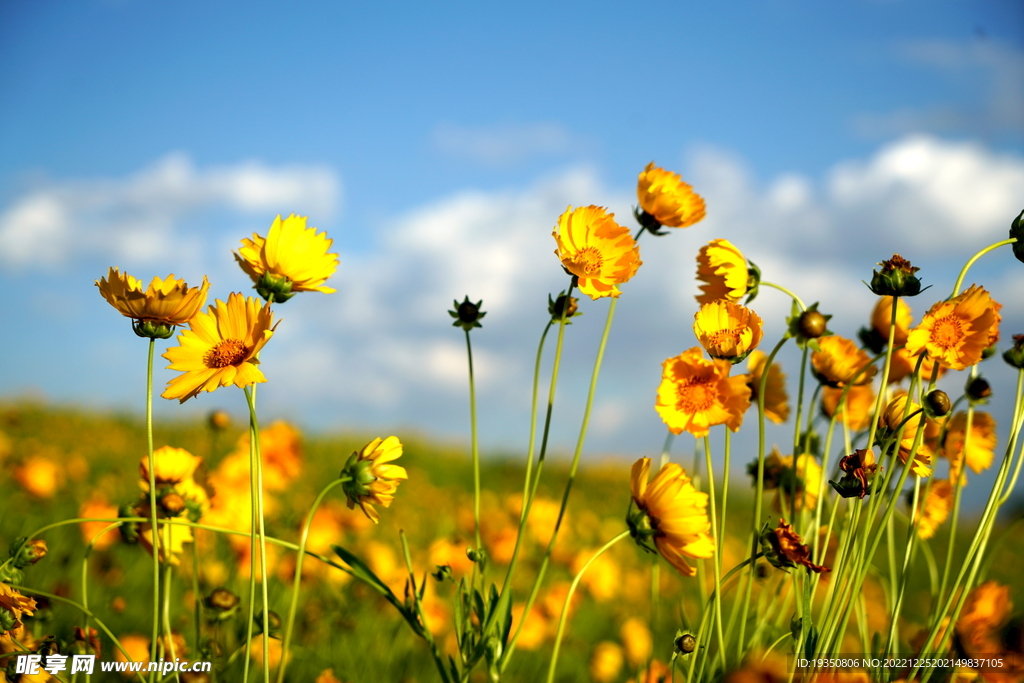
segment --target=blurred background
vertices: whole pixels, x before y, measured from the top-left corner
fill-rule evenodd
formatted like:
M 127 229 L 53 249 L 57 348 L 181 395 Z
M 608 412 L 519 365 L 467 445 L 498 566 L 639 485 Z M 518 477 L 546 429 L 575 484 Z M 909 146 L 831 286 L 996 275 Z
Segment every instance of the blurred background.
M 252 286 L 230 256 L 241 238 L 267 229 L 277 214 L 298 213 L 331 236 L 342 264 L 330 282 L 337 295 L 305 294 L 276 309 L 283 322 L 263 355 L 262 413 L 322 432 L 354 428 L 390 433 L 413 431 L 455 441 L 469 438 L 464 338 L 446 313 L 455 298 L 483 299 L 484 328 L 473 332 L 482 444 L 486 451 L 514 454 L 525 451 L 534 353 L 547 316 L 547 296 L 567 286 L 550 234 L 568 205 L 608 205 L 631 228 L 636 176 L 649 161 L 678 172 L 707 200 L 707 219 L 691 228 L 641 240 L 642 269 L 623 289 L 597 396 L 586 457 L 657 455 L 665 430 L 653 407 L 662 361 L 693 346 L 695 252 L 711 238 L 728 237 L 774 281 L 834 314 L 831 329 L 848 337 L 867 322 L 875 298 L 864 285 L 875 263 L 900 252 L 933 288 L 910 302 L 916 318 L 949 293 L 961 264 L 976 250 L 1005 237 L 1010 222 L 1024 206 L 1024 6 L 1016 0 L 962 1 L 887 0 L 736 2 L 726 7 L 687 2 L 607 3 L 301 3 L 89 0 L 71 4 L 8 1 L 0 4 L 0 177 L 1 396 L 141 414 L 144 405 L 146 345 L 92 286 L 112 264 L 144 280 L 173 273 L 195 284 L 206 274 L 218 299 Z M 585 302 L 568 333 L 552 443 L 564 452 L 573 446 L 608 301 Z M 1003 305 L 1003 339 L 1024 331 L 1024 266 L 1005 248 L 981 260 L 966 281 L 984 284 Z M 181 405 L 157 399 L 157 417 L 189 417 L 220 407 L 244 416 L 243 392 L 221 390 Z M 996 390 L 993 411 L 1004 435 L 1012 396 L 1012 372 L 996 357 L 981 368 Z M 781 335 L 790 303 L 779 292 L 764 290 L 752 306 L 765 320 L 768 348 Z M 737 469 L 755 457 L 753 412 L 738 444 Z M 798 357 L 791 347 L 781 358 L 794 397 Z M 785 447 L 793 428 L 784 425 L 768 436 Z M 964 377 L 953 372 L 946 381 L 959 394 Z M 160 367 L 156 391 L 174 374 Z M 682 453 L 693 449 L 689 436 L 675 441 Z

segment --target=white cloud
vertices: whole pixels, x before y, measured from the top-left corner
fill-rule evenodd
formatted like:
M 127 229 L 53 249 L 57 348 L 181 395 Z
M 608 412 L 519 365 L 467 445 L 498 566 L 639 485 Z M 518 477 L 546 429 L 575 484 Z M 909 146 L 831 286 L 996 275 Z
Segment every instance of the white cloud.
M 571 150 L 575 143 L 573 136 L 558 123 L 511 124 L 474 128 L 445 123 L 437 126 L 433 134 L 434 145 L 441 152 L 487 166 L 497 167 L 512 166 L 535 157 L 562 154 Z
M 194 257 L 197 242 L 181 238 L 182 224 L 193 213 L 222 207 L 239 213 L 287 211 L 296 206 L 325 218 L 335 211 L 340 200 L 340 181 L 329 168 L 314 166 L 284 166 L 276 168 L 254 161 L 199 170 L 185 153 L 172 153 L 143 169 L 124 178 L 50 182 L 28 193 L 0 214 L 0 263 L 9 267 L 57 266 L 83 254 L 102 254 L 118 261 L 149 262 L 169 256 Z

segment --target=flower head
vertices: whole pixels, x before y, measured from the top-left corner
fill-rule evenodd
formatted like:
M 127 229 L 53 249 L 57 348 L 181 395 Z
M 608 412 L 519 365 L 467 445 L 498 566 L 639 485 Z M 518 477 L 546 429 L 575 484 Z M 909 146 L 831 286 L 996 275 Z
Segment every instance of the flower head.
M 705 217 L 705 204 L 703 199 L 695 193 L 690 185 L 682 181 L 680 176 L 656 166 L 651 161 L 638 177 L 637 195 L 642 213 L 638 212 L 638 219 L 644 227 L 654 234 L 658 234 L 658 227 L 663 226 L 676 228 L 687 227 L 696 223 Z
M 833 387 L 844 386 L 849 382 L 858 385 L 870 383 L 878 368 L 869 364 L 871 358 L 863 351 L 858 349 L 854 341 L 836 335 L 819 338 L 817 341 L 819 349 L 812 354 L 811 361 L 815 376 L 823 383 Z
M 857 431 L 867 428 L 870 424 L 871 411 L 873 410 L 875 398 L 874 390 L 870 384 L 850 386 L 848 390 L 844 388 L 824 386 L 822 390 L 821 407 L 824 414 L 830 418 L 834 416 L 839 405 L 843 392 L 847 391 L 845 402 L 836 419 L 839 424 L 844 424 L 853 431 Z
M 830 479 L 830 483 L 842 497 L 847 498 L 856 495 L 862 499 L 870 492 L 872 483 L 868 480 L 881 469 L 875 462 L 873 450 L 859 449 L 840 459 L 839 468 L 845 473 L 838 483 Z
M 117 268 L 111 267 L 107 276 L 95 283 L 104 299 L 119 311 L 122 315 L 133 319 L 133 327 L 139 336 L 165 339 L 173 335 L 173 326 L 187 323 L 199 312 L 206 300 L 209 283 L 205 275 L 201 287 L 191 288 L 183 281 L 171 274 L 166 278 L 155 277 L 144 291 L 140 281 L 126 273 L 122 274 Z
M 897 436 L 902 427 L 902 439 L 891 447 L 898 448 L 898 457 L 901 463 L 905 463 L 913 450 L 918 431 L 922 429 L 922 420 L 926 419 L 921 406 L 911 400 L 908 408 L 908 396 L 904 393 L 899 393 L 890 401 L 878 419 L 879 427 L 878 442 L 882 443 Z M 914 453 L 914 461 L 910 466 L 916 476 L 925 477 L 931 474 L 932 452 L 923 441 Z
M 352 510 L 357 503 L 369 519 L 379 523 L 379 517 L 372 504 L 378 504 L 389 508 L 400 481 L 409 478 L 406 471 L 403 467 L 389 463 L 402 455 L 402 445 L 397 437 L 391 435 L 385 439 L 376 438 L 359 451 L 354 452 L 347 461 L 341 475 L 343 477 L 350 477 L 350 481 L 343 483 L 342 487 L 346 494 L 348 507 Z
M 887 344 L 891 325 L 893 297 L 889 296 L 881 296 L 877 301 L 871 316 L 871 327 L 883 341 L 883 347 Z M 901 346 L 906 343 L 909 333 L 909 329 L 913 323 L 912 311 L 903 298 L 897 298 L 896 327 L 894 334 L 894 346 Z
M 776 489 L 779 493 L 775 501 L 775 509 L 792 510 L 795 502 L 795 510 L 814 510 L 817 504 L 822 475 L 822 469 L 813 455 L 807 452 L 795 459 L 792 455 L 782 456 L 775 447 L 772 453 L 765 459 L 764 472 L 764 489 L 769 490 Z M 757 462 L 752 462 L 748 467 L 748 473 L 754 478 L 753 485 L 757 484 Z
M 910 262 L 898 254 L 894 254 L 892 258 L 877 264 L 883 267 L 881 271 L 873 271 L 873 276 L 869 288 L 876 294 L 883 296 L 897 296 L 902 297 L 915 296 L 921 292 L 921 284 L 915 273 L 921 269 L 912 266 Z
M 615 223 L 613 214 L 607 213 L 605 209 L 592 205 L 574 209 L 570 206 L 560 217 L 552 234 L 556 241 L 557 248 L 554 253 L 559 257 L 565 269 L 578 278 L 579 290 L 594 300 L 608 296 L 617 298 L 621 293 L 617 286 L 633 277 L 642 263 L 639 257 L 639 248 L 628 229 Z
M 0 644 L 7 636 L 8 632 L 16 630 L 22 626 L 21 616 L 31 616 L 37 607 L 34 599 L 24 596 L 18 591 L 12 588 L 5 583 L 0 582 Z
M 455 319 L 453 326 L 461 327 L 467 332 L 473 329 L 482 327 L 479 321 L 487 314 L 481 310 L 482 300 L 474 303 L 469 300 L 468 295 L 466 295 L 463 302 L 458 302 L 457 299 L 453 300 L 454 310 L 449 310 L 449 315 Z
M 781 424 L 788 419 L 789 413 L 788 397 L 785 387 L 785 376 L 782 372 L 781 367 L 777 362 L 773 362 L 768 371 L 768 377 L 765 390 L 764 403 L 766 417 L 777 424 Z M 749 356 L 747 360 L 749 374 L 747 384 L 751 391 L 750 403 L 756 403 L 767 358 L 764 352 L 755 349 Z
M 710 534 L 711 528 L 707 513 L 708 495 L 695 489 L 690 479 L 678 464 L 668 463 L 661 468 L 653 480 L 648 483 L 651 458 L 642 458 L 633 465 L 631 472 L 631 487 L 632 501 L 639 511 L 629 516 L 630 531 L 637 542 L 647 548 L 646 542 L 652 541 L 657 551 L 684 576 L 693 576 L 697 571 L 686 562 L 686 558 L 711 558 L 716 548 Z
M 219 300 L 204 313 L 197 314 L 189 324 L 189 329 L 178 336 L 179 346 L 170 348 L 162 355 L 170 362 L 169 369 L 183 371 L 183 374 L 169 381 L 162 398 L 178 399 L 183 403 L 203 391 L 211 392 L 221 386 L 244 387 L 267 381 L 257 366 L 256 356 L 273 334 L 273 316 L 269 303 L 261 307 L 256 299 L 232 292 L 226 304 Z
M 333 241 L 327 238 L 326 233 L 317 233 L 316 228 L 306 228 L 307 218 L 292 214 L 284 221 L 279 214 L 270 228 L 266 238 L 254 233 L 251 240 L 243 237 L 241 247 L 235 255 L 235 259 L 252 280 L 261 296 L 268 301 L 282 303 L 299 291 L 318 291 L 324 293 L 335 293 L 335 289 L 323 285 L 335 271 L 339 263 L 338 254 L 328 253 Z
M 762 322 L 760 317 L 753 311 L 739 304 L 724 300 L 720 300 L 703 304 L 695 315 L 694 332 L 702 346 L 713 358 L 729 360 L 733 363 L 741 362 L 759 343 L 762 337 Z
M 678 356 L 664 361 L 662 379 L 658 389 L 655 407 L 670 430 L 676 435 L 685 430 L 697 437 L 705 436 L 710 426 L 725 424 L 734 431 L 738 430 L 742 422 L 743 414 L 749 405 L 750 390 L 745 376 L 729 377 L 730 363 L 726 361 L 711 361 L 703 358 L 700 347 L 694 347 Z
M 991 466 L 994 459 L 994 450 L 997 444 L 996 422 L 989 412 L 975 411 L 972 417 L 969 440 L 967 436 L 967 412 L 960 411 L 956 413 L 948 423 L 946 435 L 940 454 L 950 461 L 950 480 L 955 482 L 966 464 L 974 473 L 979 474 Z
M 956 370 L 962 370 L 979 362 L 984 351 L 998 339 L 999 306 L 983 288 L 973 284 L 967 291 L 946 301 L 936 303 L 924 316 L 920 325 L 910 332 L 906 344 L 908 354 L 915 355 L 923 352 L 944 366 Z
M 721 299 L 737 301 L 747 293 L 749 276 L 747 263 L 742 253 L 727 240 L 719 238 L 711 241 L 699 251 L 697 259 L 697 279 L 705 284 L 701 285 L 702 294 L 696 297 L 698 303 L 705 304 Z
M 917 523 L 916 527 L 918 536 L 922 539 L 928 539 L 934 536 L 937 529 L 948 517 L 951 511 L 953 495 L 953 487 L 948 480 L 932 481 L 929 491 L 924 499 L 923 504 L 919 504 Z
M 799 565 L 806 567 L 809 574 L 811 571 L 818 573 L 831 571 L 828 567 L 817 565 L 810 560 L 810 550 L 802 541 L 791 525 L 786 523 L 784 519 L 780 519 L 778 527 L 774 530 L 766 528 L 761 534 L 761 545 L 769 562 L 779 568 L 790 568 Z

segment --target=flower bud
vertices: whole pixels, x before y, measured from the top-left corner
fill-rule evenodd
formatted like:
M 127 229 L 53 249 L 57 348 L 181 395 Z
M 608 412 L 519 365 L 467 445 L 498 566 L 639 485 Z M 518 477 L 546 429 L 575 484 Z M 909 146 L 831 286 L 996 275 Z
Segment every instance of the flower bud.
M 818 338 L 823 334 L 827 325 L 827 321 L 824 315 L 815 310 L 808 310 L 801 314 L 798 323 L 799 330 L 803 336 L 810 338 Z
M 482 563 L 486 561 L 486 552 L 481 548 L 467 548 L 466 553 L 467 557 L 473 562 Z
M 551 316 L 552 323 L 557 323 L 562 320 L 563 310 L 566 306 L 566 297 L 564 289 L 553 301 L 549 293 L 548 300 L 548 311 Z M 569 297 L 568 308 L 564 311 L 567 324 L 569 319 L 583 314 L 577 310 L 578 306 L 578 300 L 574 297 Z
M 80 627 L 74 627 L 74 638 L 71 645 L 72 650 L 76 654 L 93 654 L 97 655 L 101 654 L 101 642 L 96 629 L 90 628 L 86 634 L 86 630 Z
M 674 647 L 676 652 L 680 654 L 688 654 L 694 652 L 696 648 L 696 639 L 691 633 L 684 633 L 677 635 L 674 641 Z
M 881 271 L 873 271 L 872 281 L 869 287 L 876 294 L 880 296 L 897 296 L 906 297 L 915 296 L 921 292 L 921 283 L 915 274 L 919 269 L 898 254 L 894 254 L 892 258 L 877 264 L 883 267 Z
M 172 491 L 162 495 L 159 500 L 159 507 L 171 517 L 176 517 L 182 513 L 186 507 L 186 501 L 182 496 Z
M 965 387 L 965 394 L 972 403 L 987 403 L 987 399 L 992 396 L 992 390 L 989 382 L 980 376 L 976 376 L 969 379 Z
M 467 332 L 477 327 L 482 327 L 479 321 L 487 314 L 479 309 L 482 304 L 482 300 L 475 303 L 470 302 L 467 295 L 460 304 L 457 300 L 453 300 L 454 310 L 450 310 L 449 314 L 456 319 L 452 326 L 461 327 Z
M 149 320 L 133 320 L 132 325 L 133 330 L 137 336 L 152 339 L 167 339 L 174 335 L 174 326 L 157 321 Z
M 12 565 L 18 569 L 22 569 L 39 561 L 47 554 L 47 546 L 45 541 L 40 539 L 34 539 L 30 541 L 25 537 L 17 538 L 11 545 L 9 551 Z
M 10 610 L 0 604 L 0 634 L 13 630 L 18 623 L 17 616 Z
M 444 580 L 452 578 L 453 573 L 451 566 L 446 564 L 447 565 L 437 565 L 437 570 L 431 574 L 433 578 L 439 582 L 443 582 Z
M 275 275 L 267 270 L 260 278 L 254 287 L 263 299 L 269 302 L 278 303 L 284 303 L 296 293 L 292 291 L 292 281 L 288 278 L 282 275 Z
M 1003 353 L 1003 358 L 1006 363 L 1018 369 L 1024 369 L 1024 335 L 1013 335 L 1014 345 Z
M 940 418 L 945 416 L 951 411 L 952 405 L 947 393 L 941 390 L 936 389 L 928 393 L 925 398 L 925 404 L 924 406 L 929 417 L 936 418 Z
M 818 311 L 818 301 L 801 312 L 795 300 L 792 305 L 791 315 L 787 318 L 788 334 L 793 337 L 800 348 L 805 348 L 809 346 L 814 350 L 818 350 L 818 338 L 831 335 L 831 331 L 827 329 L 827 325 L 832 316 L 831 314 L 824 314 Z
M 229 427 L 231 422 L 230 416 L 225 410 L 213 410 L 208 415 L 207 421 L 210 429 L 214 431 L 224 431 Z
M 276 635 L 280 629 L 282 621 L 280 615 L 271 610 L 266 612 L 267 617 L 266 622 L 269 626 L 269 635 L 272 637 Z M 260 633 L 267 632 L 264 627 L 264 611 L 259 611 L 254 618 Z
M 129 544 L 135 544 L 139 542 L 140 526 L 138 522 L 125 522 L 120 525 L 119 530 L 123 540 Z M 134 506 L 129 504 L 120 506 L 118 516 L 123 518 L 140 516 Z
M 1024 262 L 1024 210 L 1012 221 L 1009 233 L 1009 238 L 1016 238 L 1016 242 L 1012 244 L 1012 249 L 1015 256 L 1018 260 Z
M 216 620 L 219 621 L 229 618 L 234 614 L 240 602 L 239 597 L 231 591 L 225 588 L 218 588 L 211 592 L 204 600 L 205 606 L 210 610 L 216 613 Z

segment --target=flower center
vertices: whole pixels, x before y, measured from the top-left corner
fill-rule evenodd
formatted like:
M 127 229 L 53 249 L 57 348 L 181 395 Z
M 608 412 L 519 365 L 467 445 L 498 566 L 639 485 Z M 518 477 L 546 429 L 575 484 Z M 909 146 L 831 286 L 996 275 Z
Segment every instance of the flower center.
M 695 414 L 707 410 L 712 407 L 718 397 L 717 387 L 713 383 L 713 378 L 695 378 L 688 381 L 680 387 L 678 391 L 677 408 L 681 413 Z
M 597 248 L 590 246 L 578 252 L 571 260 L 571 264 L 588 276 L 594 275 L 600 271 L 603 260 L 603 256 Z
M 953 347 L 963 339 L 964 335 L 962 321 L 957 317 L 952 315 L 937 319 L 932 328 L 931 339 L 932 343 L 944 349 L 949 349 Z
M 242 341 L 235 339 L 225 339 L 212 348 L 204 357 L 204 364 L 209 368 L 222 368 L 231 365 L 238 365 L 246 358 L 248 351 Z
M 710 347 L 723 352 L 730 352 L 736 349 L 739 345 L 741 334 L 741 330 L 737 328 L 729 328 L 716 331 L 708 335 L 708 344 Z

